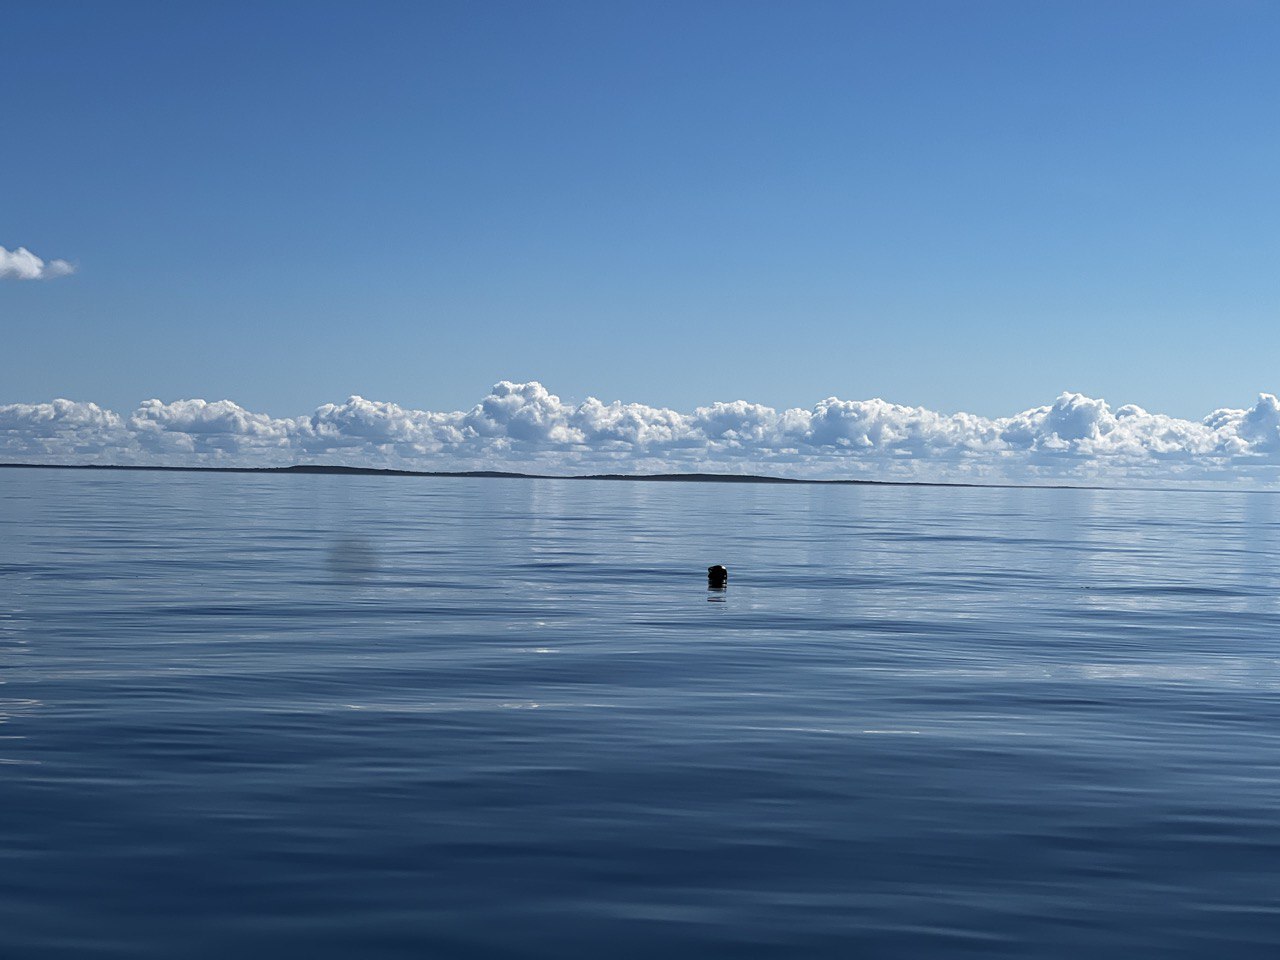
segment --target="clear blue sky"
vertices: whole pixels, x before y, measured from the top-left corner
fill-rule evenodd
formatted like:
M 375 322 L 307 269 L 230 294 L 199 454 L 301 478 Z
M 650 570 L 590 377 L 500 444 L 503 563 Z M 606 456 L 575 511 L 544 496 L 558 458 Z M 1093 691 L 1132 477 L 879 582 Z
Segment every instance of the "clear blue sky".
M 0 403 L 66 396 L 129 410 L 142 398 L 226 397 L 263 412 L 292 415 L 353 393 L 434 410 L 469 406 L 497 379 L 539 379 L 567 399 L 595 396 L 679 407 L 733 398 L 804 407 L 830 394 L 1000 415 L 1050 400 L 1065 388 L 1187 417 L 1280 389 L 1280 5 L 1261 2 L 894 2 L 878 3 L 10 3 L 0 36 L 5 92 L 0 144 L 0 245 L 76 262 L 78 274 L 51 282 L 0 282 Z

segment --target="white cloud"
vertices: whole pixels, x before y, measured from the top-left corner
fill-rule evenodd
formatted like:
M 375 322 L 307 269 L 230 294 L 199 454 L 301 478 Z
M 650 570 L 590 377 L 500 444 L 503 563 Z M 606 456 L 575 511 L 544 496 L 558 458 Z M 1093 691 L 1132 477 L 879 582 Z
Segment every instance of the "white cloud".
M 12 251 L 0 246 L 0 279 L 29 280 L 46 280 L 65 276 L 75 272 L 74 266 L 66 260 L 58 259 L 46 261 L 34 254 L 24 247 L 19 247 Z
M 126 452 L 132 444 L 132 438 L 119 415 L 90 403 L 79 403 L 60 399 L 47 403 L 0 405 L 0 457 L 6 460 L 30 460 L 34 462 L 76 462 L 101 459 L 106 452 Z
M 1018 482 L 1050 480 L 1280 482 L 1280 400 L 1266 393 L 1249 409 L 1219 409 L 1200 420 L 1186 420 L 1067 392 L 1051 403 L 1002 418 L 943 413 L 879 400 L 822 399 L 811 408 L 779 410 L 741 400 L 713 403 L 688 413 L 620 401 L 566 403 L 540 384 L 501 381 L 469 411 L 425 412 L 354 396 L 339 404 L 325 404 L 308 416 L 273 418 L 225 400 L 146 401 L 128 416 L 70 400 L 0 406 L 0 459 L 9 461 L 268 466 L 323 463 L 429 470 L 502 469 L 551 473 L 734 472 L 822 478 Z
M 262 455 L 279 454 L 286 459 L 293 457 L 298 421 L 292 420 L 277 420 L 263 414 L 255 414 L 227 400 L 212 402 L 196 399 L 164 404 L 157 400 L 146 401 L 129 417 L 128 426 L 139 446 L 154 454 L 194 454 L 218 461 L 230 458 L 244 458 L 247 465 Z

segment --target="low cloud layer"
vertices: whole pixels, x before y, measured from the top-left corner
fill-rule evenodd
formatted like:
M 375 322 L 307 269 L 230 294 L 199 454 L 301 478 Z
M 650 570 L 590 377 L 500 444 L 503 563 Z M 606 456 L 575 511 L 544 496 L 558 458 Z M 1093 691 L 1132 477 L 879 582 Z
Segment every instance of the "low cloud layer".
M 56 259 L 47 261 L 39 257 L 24 247 L 19 247 L 12 251 L 0 246 L 0 280 L 47 280 L 69 275 L 75 271 L 74 266 L 66 260 Z
M 823 399 L 812 407 L 780 410 L 744 401 L 718 402 L 688 412 L 592 398 L 568 404 L 538 383 L 500 382 L 469 411 L 426 412 L 354 396 L 341 403 L 324 405 L 308 416 L 277 418 L 244 409 L 231 401 L 149 400 L 127 415 L 71 400 L 0 406 L 0 460 L 11 462 L 243 466 L 276 466 L 303 463 L 437 470 L 498 469 L 558 474 L 684 472 L 755 473 L 794 477 L 985 482 L 1097 481 L 1272 483 L 1280 482 L 1280 400 L 1265 393 L 1248 409 L 1219 409 L 1198 420 L 1185 420 L 1067 392 L 1050 403 L 1002 418 L 943 413 L 878 400 Z

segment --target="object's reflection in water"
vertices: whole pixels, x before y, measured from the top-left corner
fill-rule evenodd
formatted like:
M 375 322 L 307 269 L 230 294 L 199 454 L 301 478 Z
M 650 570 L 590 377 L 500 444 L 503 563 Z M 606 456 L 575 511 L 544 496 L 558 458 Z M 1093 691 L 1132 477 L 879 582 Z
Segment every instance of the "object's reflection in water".
M 726 566 L 717 564 L 708 567 L 707 573 L 708 577 L 708 602 L 725 602 L 724 594 L 727 589 L 728 573 Z
M 727 567 L 718 564 L 708 567 L 708 602 L 725 602 L 724 594 L 727 589 L 728 575 Z

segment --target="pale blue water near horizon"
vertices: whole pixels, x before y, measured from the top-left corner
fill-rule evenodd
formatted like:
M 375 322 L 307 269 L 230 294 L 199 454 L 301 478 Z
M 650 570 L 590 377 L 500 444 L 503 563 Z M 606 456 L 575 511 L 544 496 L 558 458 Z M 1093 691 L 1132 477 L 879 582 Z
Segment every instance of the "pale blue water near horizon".
M 0 957 L 501 957 L 1273 957 L 1280 946 L 1280 502 L 1273 494 L 743 485 L 0 470 Z M 707 592 L 705 567 L 728 564 L 729 590 Z

